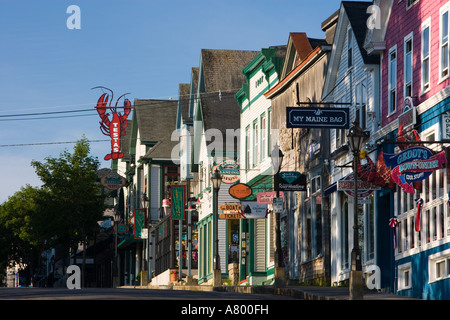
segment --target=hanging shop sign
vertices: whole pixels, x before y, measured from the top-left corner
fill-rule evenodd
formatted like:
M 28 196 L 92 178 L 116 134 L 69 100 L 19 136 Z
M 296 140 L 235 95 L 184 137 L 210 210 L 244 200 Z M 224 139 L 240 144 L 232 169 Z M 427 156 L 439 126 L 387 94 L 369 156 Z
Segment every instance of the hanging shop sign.
M 228 191 L 229 191 L 229 193 L 233 198 L 240 199 L 244 199 L 252 195 L 252 191 L 251 187 L 246 184 L 240 183 L 239 183 L 230 187 Z
M 337 129 L 349 129 L 350 125 L 349 116 L 349 108 L 302 107 L 286 107 L 286 128 L 314 128 Z
M 184 220 L 185 204 L 185 187 L 184 185 L 182 186 L 171 186 L 171 196 L 172 200 L 171 205 L 171 219 L 176 220 Z
M 227 204 L 223 205 L 220 205 L 219 208 L 223 212 L 219 214 L 219 218 L 222 219 L 240 219 L 244 216 L 242 216 L 241 208 L 241 204 Z
M 405 97 L 401 108 L 403 112 L 402 113 L 398 118 L 399 127 L 403 125 L 404 129 L 412 125 L 416 124 L 416 109 L 414 105 L 413 106 L 413 101 L 411 97 Z
M 125 185 L 126 183 L 126 179 L 118 174 L 113 172 L 101 178 L 101 184 L 107 188 L 111 190 L 116 190 Z
M 414 189 L 412 183 L 424 180 L 430 176 L 433 171 L 441 169 L 446 162 L 445 151 L 435 154 L 428 148 L 419 146 L 406 149 L 398 154 L 384 154 L 384 157 L 386 165 L 391 168 L 391 175 L 395 183 L 404 189 L 405 192 L 410 193 L 414 193 Z
M 275 198 L 277 197 L 277 193 L 274 191 L 270 191 L 268 192 L 261 192 L 257 193 L 257 202 L 260 204 L 273 204 L 273 198 Z M 284 193 L 282 192 L 281 191 L 280 196 L 284 203 Z
M 299 173 L 301 172 L 292 171 L 288 172 L 283 171 L 276 175 L 279 177 L 275 179 L 275 187 L 280 191 L 306 191 L 306 175 Z
M 240 178 L 239 164 L 235 161 L 231 160 L 226 160 L 221 163 L 212 167 L 212 173 L 214 173 L 216 169 L 218 170 L 221 175 L 222 179 L 222 182 L 229 184 L 231 184 L 237 182 Z
M 128 226 L 124 224 L 118 224 L 117 227 L 117 231 L 119 235 L 121 235 L 127 232 L 128 230 Z
M 260 204 L 255 201 L 241 201 L 241 206 L 242 214 L 244 219 L 262 219 L 267 217 L 267 205 Z
M 448 114 L 447 113 L 443 113 L 445 114 L 442 114 L 441 123 L 441 139 L 444 140 L 449 140 L 450 138 L 450 118 Z
M 133 225 L 134 231 L 134 238 L 137 239 L 141 239 L 142 237 L 142 231 L 145 226 L 146 218 L 146 209 L 144 208 L 136 208 L 134 212 L 134 227 Z
M 357 179 L 358 199 L 360 200 L 366 198 L 373 194 L 375 190 L 380 190 L 382 187 L 377 186 L 370 182 L 364 181 Z M 355 181 L 353 172 L 337 182 L 337 190 L 342 191 L 350 197 L 354 197 L 354 186 Z
M 115 106 L 110 106 L 113 98 L 113 91 L 104 87 L 94 87 L 97 88 L 101 88 L 110 91 L 111 95 L 111 100 L 108 106 L 109 94 L 106 93 L 102 94 L 98 100 L 96 108 L 101 119 L 100 126 L 101 132 L 105 135 L 110 136 L 111 140 L 111 153 L 105 156 L 104 160 L 118 159 L 123 157 L 124 154 L 121 151 L 121 137 L 126 135 L 127 120 L 126 120 L 132 109 L 131 103 L 128 99 L 124 99 L 124 103 L 123 107 L 118 107 L 117 105 L 120 99 L 126 95 L 126 93 L 118 98 Z M 123 108 L 123 114 L 117 111 L 121 108 Z M 111 117 L 107 110 L 107 109 L 111 112 Z

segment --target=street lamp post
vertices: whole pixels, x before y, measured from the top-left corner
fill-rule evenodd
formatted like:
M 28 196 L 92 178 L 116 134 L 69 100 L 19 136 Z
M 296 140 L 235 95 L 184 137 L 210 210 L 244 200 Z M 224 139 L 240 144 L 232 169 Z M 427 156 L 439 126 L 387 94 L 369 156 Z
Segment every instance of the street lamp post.
M 213 278 L 213 286 L 221 286 L 221 277 L 220 262 L 219 249 L 218 242 L 219 244 L 218 233 L 218 194 L 221 184 L 222 178 L 217 168 L 211 178 L 213 189 L 213 219 L 214 245 Z
M 285 285 L 284 261 L 281 246 L 281 225 L 280 220 L 281 212 L 277 210 L 275 213 L 276 218 L 275 251 L 275 268 L 274 272 L 275 284 L 276 286 L 280 287 Z M 280 196 L 279 185 L 278 187 L 280 176 L 281 166 L 284 156 L 283 152 L 276 145 L 272 154 L 272 161 L 273 169 L 277 170 L 274 181 L 274 188 L 276 191 L 276 197 L 279 198 Z M 275 153 L 278 152 L 278 155 Z
M 358 300 L 363 299 L 363 279 L 362 274 L 361 251 L 359 245 L 358 207 L 358 198 L 357 167 L 359 155 L 365 136 L 363 130 L 359 127 L 359 123 L 355 121 L 349 131 L 347 136 L 350 147 L 353 154 L 353 164 L 354 186 L 354 210 L 353 218 L 354 216 L 353 235 L 353 247 L 351 255 L 350 287 L 349 292 L 351 300 Z
M 143 238 L 142 245 L 142 253 L 141 274 L 141 285 L 146 285 L 148 281 L 147 261 L 148 247 L 148 236 L 149 238 L 148 229 L 148 215 L 147 217 L 148 211 L 148 206 L 149 200 L 147 195 L 146 192 L 143 192 L 142 202 L 144 207 L 144 226 L 142 226 L 146 229 L 147 237 Z
M 114 214 L 115 237 L 115 251 L 113 265 L 113 280 L 112 287 L 116 287 L 119 286 L 119 282 L 118 261 L 118 238 L 119 224 L 121 217 L 120 213 L 117 209 Z

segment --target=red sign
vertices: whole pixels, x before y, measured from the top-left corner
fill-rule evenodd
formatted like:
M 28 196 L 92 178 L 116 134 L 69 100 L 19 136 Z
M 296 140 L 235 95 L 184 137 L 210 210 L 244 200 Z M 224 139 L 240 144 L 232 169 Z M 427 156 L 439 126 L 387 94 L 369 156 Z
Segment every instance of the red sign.
M 119 107 L 117 105 L 119 101 L 125 94 L 118 98 L 114 107 L 111 106 L 111 102 L 113 98 L 113 93 L 110 89 L 103 87 L 95 87 L 105 89 L 111 92 L 111 101 L 108 107 L 107 104 L 110 96 L 106 93 L 102 94 L 97 103 L 96 109 L 101 119 L 100 128 L 103 134 L 111 137 L 111 153 L 106 155 L 104 159 L 107 160 L 122 158 L 124 154 L 120 151 L 120 138 L 126 134 L 125 130 L 127 125 L 126 120 L 132 108 L 131 103 L 128 99 L 124 99 L 124 107 Z M 123 108 L 124 110 L 123 114 L 116 111 L 118 108 Z M 110 119 L 110 114 L 106 112 L 106 109 L 110 109 L 112 114 L 112 119 Z

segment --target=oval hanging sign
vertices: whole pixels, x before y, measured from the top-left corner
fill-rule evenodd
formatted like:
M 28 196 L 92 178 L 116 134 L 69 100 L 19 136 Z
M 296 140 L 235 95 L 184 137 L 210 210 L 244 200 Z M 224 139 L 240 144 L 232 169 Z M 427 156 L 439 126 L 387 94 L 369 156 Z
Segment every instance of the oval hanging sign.
M 226 160 L 221 163 L 212 167 L 212 173 L 214 173 L 216 169 L 219 171 L 222 177 L 222 182 L 229 184 L 231 184 L 237 182 L 240 178 L 239 164 L 235 161 L 231 160 Z
M 251 187 L 247 185 L 242 183 L 239 183 L 234 185 L 229 188 L 229 194 L 233 197 L 237 199 L 242 199 L 246 198 L 251 195 L 252 195 L 252 191 Z

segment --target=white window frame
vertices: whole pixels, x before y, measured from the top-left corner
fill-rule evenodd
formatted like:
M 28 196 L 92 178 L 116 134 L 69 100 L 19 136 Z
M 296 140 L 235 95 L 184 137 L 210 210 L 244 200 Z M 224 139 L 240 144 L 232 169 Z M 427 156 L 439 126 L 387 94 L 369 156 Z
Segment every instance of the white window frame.
M 397 88 L 398 72 L 398 59 L 397 46 L 395 45 L 389 50 L 388 59 L 388 116 L 390 116 L 396 112 L 397 108 L 398 92 Z M 391 65 L 392 63 L 391 55 L 395 52 L 395 79 L 392 84 L 391 78 L 393 70 Z M 395 101 L 392 101 L 392 94 L 391 96 L 392 91 L 395 91 Z
M 268 154 L 267 148 L 268 150 L 267 141 L 268 134 L 267 125 L 268 123 L 267 118 L 267 114 L 264 112 L 260 117 L 261 125 L 260 123 L 261 128 L 260 133 L 260 141 L 261 139 L 260 146 L 260 150 L 261 148 L 260 155 L 260 159 L 262 163 L 266 158 L 267 158 Z
M 398 284 L 397 282 L 398 291 L 411 289 L 412 287 L 412 282 L 411 284 L 412 278 L 412 273 L 411 262 L 406 263 L 401 265 L 398 265 L 397 270 L 398 268 Z
M 429 91 L 431 87 L 431 31 L 431 18 L 428 18 L 422 23 L 421 28 L 421 95 L 422 95 Z M 427 28 L 429 29 L 428 34 L 428 43 L 426 44 L 424 42 L 424 32 Z M 426 62 L 428 65 L 428 79 L 425 79 L 424 72 L 424 66 Z M 425 45 L 429 45 L 428 46 L 428 55 L 424 57 L 424 49 Z
M 251 128 L 250 130 L 250 125 L 248 125 L 245 130 L 245 165 L 246 169 L 249 169 L 251 166 L 251 138 L 250 134 Z
M 353 44 L 353 39 L 354 37 L 352 29 L 349 27 L 347 30 L 347 64 L 348 68 L 349 68 L 353 67 L 354 63 Z M 349 63 L 350 62 L 352 63 Z
M 346 132 L 348 130 L 344 129 L 334 129 L 335 133 L 335 149 L 333 150 L 336 150 L 341 146 L 346 144 L 347 143 Z M 338 99 L 337 97 L 336 102 L 340 103 L 345 101 L 344 100 L 345 94 L 342 94 Z M 335 107 L 340 107 L 338 106 L 337 106 Z
M 259 126 L 259 119 L 257 119 L 252 123 L 253 128 L 252 132 L 253 136 L 253 164 L 252 162 L 253 168 L 254 168 L 258 166 L 260 162 L 258 161 L 260 160 L 259 153 L 259 137 L 260 133 Z
M 428 267 L 429 283 L 431 283 L 442 280 L 449 279 L 450 277 L 450 249 L 449 249 L 430 255 L 428 259 Z M 444 274 L 442 275 L 438 275 L 437 272 L 437 265 L 443 263 L 444 267 Z
M 359 121 L 359 124 L 362 129 L 367 129 L 367 122 L 368 100 L 368 86 L 367 84 L 368 82 L 365 76 L 355 85 L 355 120 Z M 365 99 L 364 96 L 364 91 L 365 93 Z M 365 84 L 365 89 L 363 88 Z
M 440 8 L 439 23 L 439 82 L 441 82 L 449 77 L 450 70 L 449 69 L 450 57 L 449 52 L 450 22 L 450 3 L 446 3 L 443 7 Z M 443 16 L 446 12 L 447 16 L 447 32 L 446 39 L 443 39 Z M 446 48 L 446 55 L 447 65 L 444 69 L 443 62 L 444 57 L 443 52 L 444 48 Z
M 414 44 L 413 39 L 413 31 L 404 38 L 404 89 L 403 93 L 405 98 L 408 96 L 412 96 L 413 94 L 413 82 L 414 84 L 413 75 L 413 59 L 414 55 L 413 44 Z M 411 42 L 411 50 L 409 54 L 410 58 L 410 65 L 409 69 L 410 73 L 410 80 L 408 83 L 406 78 L 407 72 L 407 49 L 407 44 L 410 40 Z M 407 85 L 409 84 L 411 88 L 411 94 L 407 96 Z

